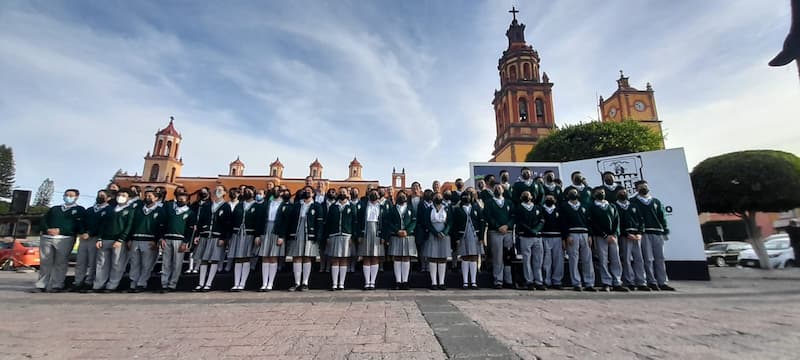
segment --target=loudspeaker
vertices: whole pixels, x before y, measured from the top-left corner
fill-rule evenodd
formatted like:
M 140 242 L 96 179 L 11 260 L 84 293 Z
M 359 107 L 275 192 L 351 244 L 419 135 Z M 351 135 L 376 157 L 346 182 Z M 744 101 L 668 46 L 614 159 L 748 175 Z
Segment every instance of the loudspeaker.
M 27 190 L 13 190 L 11 206 L 10 210 L 11 214 L 27 214 L 31 198 L 31 191 Z

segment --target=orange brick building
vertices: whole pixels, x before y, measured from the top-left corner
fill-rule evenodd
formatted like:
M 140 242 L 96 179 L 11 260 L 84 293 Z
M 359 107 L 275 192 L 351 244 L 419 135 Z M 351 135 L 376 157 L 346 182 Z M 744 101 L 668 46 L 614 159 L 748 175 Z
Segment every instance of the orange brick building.
M 293 192 L 307 185 L 319 189 L 323 192 L 330 188 L 349 187 L 358 188 L 361 195 L 365 195 L 368 185 L 381 186 L 377 180 L 363 180 L 362 175 L 363 165 L 355 158 L 348 164 L 348 178 L 341 180 L 328 179 L 323 176 L 324 166 L 316 159 L 309 165 L 309 174 L 304 178 L 287 178 L 283 177 L 284 165 L 277 159 L 271 163 L 267 174 L 245 175 L 245 164 L 238 158 L 229 164 L 229 173 L 210 177 L 182 177 L 181 172 L 184 162 L 178 151 L 183 138 L 175 127 L 173 117 L 167 126 L 156 133 L 152 152 L 148 152 L 144 158 L 144 168 L 141 176 L 131 176 L 121 172 L 114 176 L 113 182 L 123 187 L 137 185 L 143 188 L 161 186 L 165 187 L 170 198 L 176 186 L 184 186 L 190 194 L 204 187 L 212 189 L 219 183 L 228 188 L 237 187 L 241 185 L 247 185 L 262 189 L 266 188 L 269 182 L 277 186 L 285 185 Z M 400 172 L 393 170 L 390 188 L 394 191 L 401 189 L 407 190 L 405 168 Z

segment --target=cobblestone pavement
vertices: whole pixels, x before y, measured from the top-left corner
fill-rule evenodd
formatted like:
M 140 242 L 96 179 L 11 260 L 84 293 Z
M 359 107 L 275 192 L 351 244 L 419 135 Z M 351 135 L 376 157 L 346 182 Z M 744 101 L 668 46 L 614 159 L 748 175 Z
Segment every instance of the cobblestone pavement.
M 609 359 L 796 359 L 800 345 L 800 269 L 767 272 L 747 269 L 712 269 L 712 282 L 674 282 L 678 293 L 574 293 L 570 291 L 531 292 L 508 290 L 460 291 L 362 291 L 290 293 L 282 292 L 135 294 L 28 294 L 36 275 L 0 272 L 0 319 L 0 359 L 49 358 L 189 358 L 380 359 L 509 358 L 542 359 L 576 358 Z

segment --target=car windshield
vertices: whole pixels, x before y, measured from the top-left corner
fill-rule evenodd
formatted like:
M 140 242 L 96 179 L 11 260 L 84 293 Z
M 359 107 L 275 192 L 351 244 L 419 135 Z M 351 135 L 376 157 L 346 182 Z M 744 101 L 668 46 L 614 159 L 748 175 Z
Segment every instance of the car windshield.
M 706 249 L 706 250 L 717 251 L 724 251 L 726 248 L 726 244 L 710 244 Z
M 778 250 L 787 249 L 789 246 L 789 242 L 785 240 L 773 240 L 765 243 L 765 248 L 768 250 Z
M 38 242 L 30 241 L 24 241 L 26 242 L 21 242 L 21 244 L 22 246 L 30 248 L 31 247 L 39 247 L 40 244 Z

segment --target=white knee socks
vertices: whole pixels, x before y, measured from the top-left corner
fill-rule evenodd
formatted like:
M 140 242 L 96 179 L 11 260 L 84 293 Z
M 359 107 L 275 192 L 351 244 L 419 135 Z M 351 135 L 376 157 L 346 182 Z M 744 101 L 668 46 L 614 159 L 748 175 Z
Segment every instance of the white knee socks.
M 344 290 L 344 286 L 347 273 L 348 267 L 347 265 L 343 266 L 340 266 L 339 273 L 339 288 Z
M 374 265 L 370 265 L 370 285 L 374 287 L 376 282 L 376 278 L 379 270 L 379 265 L 377 264 L 372 264 Z
M 476 282 L 477 275 L 478 265 L 477 261 L 470 261 L 469 264 L 469 268 L 471 280 L 472 285 L 477 285 L 477 280 Z
M 242 270 L 243 264 L 241 263 L 235 263 L 234 266 L 234 289 L 238 289 L 241 281 Z
M 274 281 L 276 276 L 278 264 L 276 263 L 268 263 L 268 272 L 269 280 L 266 285 L 266 288 L 271 290 L 273 287 Z
M 405 261 L 401 263 L 402 271 L 402 282 L 407 284 L 409 275 L 410 267 L 410 261 Z
M 311 272 L 311 265 L 313 265 L 309 262 L 305 262 L 307 263 L 302 263 L 302 285 L 308 285 L 309 281 L 309 277 Z
M 267 285 L 269 281 L 269 264 L 267 263 L 263 263 L 263 261 L 261 265 L 262 275 L 262 289 L 268 288 L 267 287 Z
M 431 278 L 431 284 L 434 286 L 438 285 L 437 280 L 437 270 L 438 268 L 436 263 L 430 262 L 429 262 L 428 266 L 430 278 Z
M 301 285 L 301 275 L 303 271 L 303 266 L 304 264 L 298 262 L 294 262 L 293 265 L 293 272 L 295 284 L 297 286 Z
M 339 270 L 339 266 L 331 266 L 332 286 L 334 289 L 338 288 Z
M 362 265 L 362 271 L 363 271 L 365 287 L 367 287 L 371 285 L 370 281 L 371 275 L 371 266 L 369 265 Z
M 468 280 L 469 278 L 470 262 L 469 262 L 462 260 L 461 264 L 461 268 L 463 284 L 464 286 L 468 286 L 469 284 Z
M 242 263 L 241 272 L 242 272 L 241 276 L 241 280 L 239 284 L 239 289 L 244 289 L 249 275 L 250 269 L 250 267 L 248 263 Z
M 398 261 L 394 261 L 393 264 L 394 273 L 395 279 L 397 283 L 402 283 L 402 262 Z
M 207 264 L 201 264 L 199 268 L 199 275 L 200 277 L 198 286 L 204 286 L 205 283 L 208 266 Z
M 446 263 L 438 263 L 437 266 L 438 280 L 438 284 L 441 285 L 445 285 L 445 273 L 447 265 Z
M 216 274 L 218 269 L 218 264 L 214 263 L 211 263 L 209 269 L 208 276 L 206 281 L 205 286 L 206 287 L 210 288 L 211 287 Z

